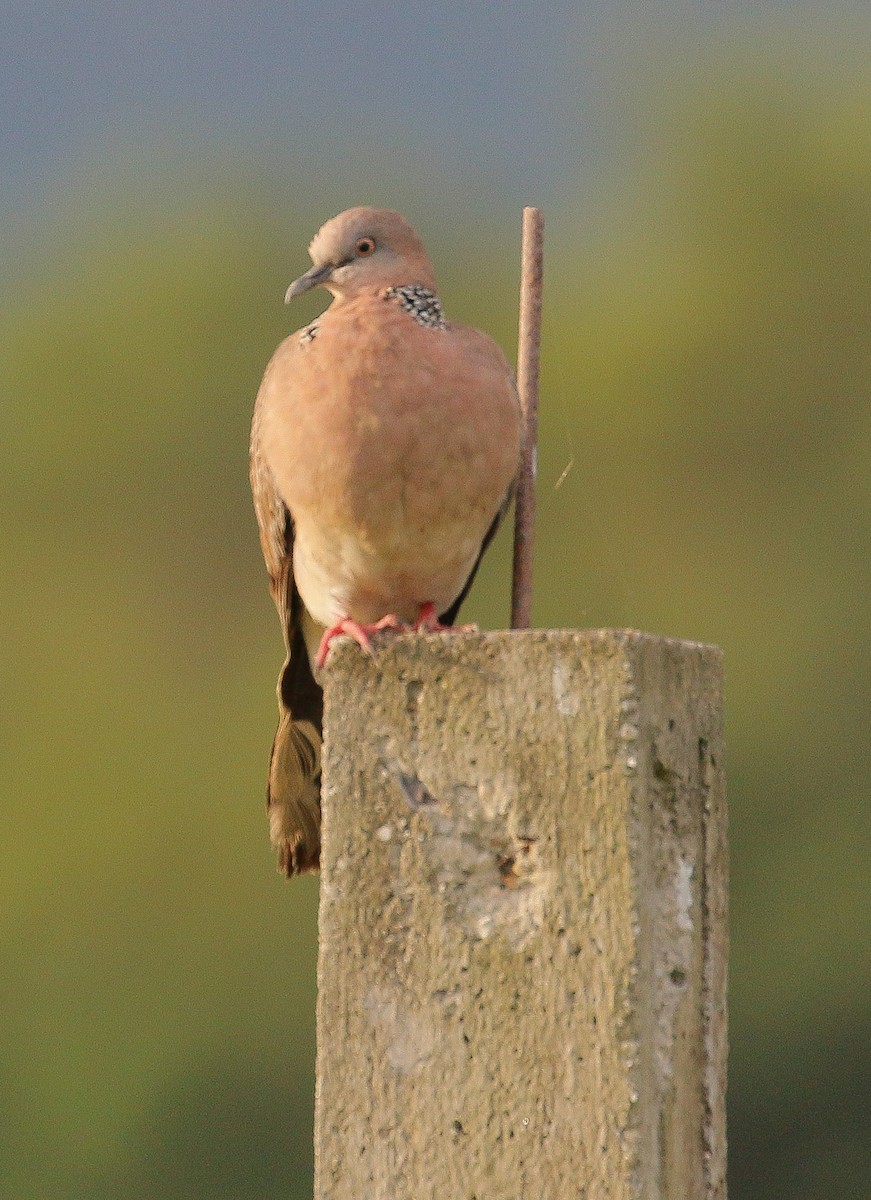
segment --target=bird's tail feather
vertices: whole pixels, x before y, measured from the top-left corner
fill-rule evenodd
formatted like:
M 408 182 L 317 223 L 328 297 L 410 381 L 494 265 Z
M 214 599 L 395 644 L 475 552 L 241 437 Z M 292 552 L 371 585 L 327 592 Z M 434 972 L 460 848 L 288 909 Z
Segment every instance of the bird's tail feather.
M 272 749 L 267 788 L 267 810 L 269 818 L 271 840 L 278 850 L 278 869 L 289 876 L 318 870 L 320 850 L 320 798 L 321 736 L 314 722 L 295 719 L 288 709 L 281 714 Z

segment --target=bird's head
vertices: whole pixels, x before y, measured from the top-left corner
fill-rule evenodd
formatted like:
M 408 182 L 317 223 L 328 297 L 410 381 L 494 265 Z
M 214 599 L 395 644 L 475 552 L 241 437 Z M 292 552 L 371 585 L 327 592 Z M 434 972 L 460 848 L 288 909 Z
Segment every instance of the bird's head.
M 314 266 L 289 286 L 285 296 L 285 303 L 316 286 L 323 286 L 337 297 L 346 297 L 396 286 L 418 284 L 434 290 L 435 284 L 432 266 L 418 235 L 400 214 L 389 210 L 362 206 L 346 210 L 324 224 L 308 247 Z

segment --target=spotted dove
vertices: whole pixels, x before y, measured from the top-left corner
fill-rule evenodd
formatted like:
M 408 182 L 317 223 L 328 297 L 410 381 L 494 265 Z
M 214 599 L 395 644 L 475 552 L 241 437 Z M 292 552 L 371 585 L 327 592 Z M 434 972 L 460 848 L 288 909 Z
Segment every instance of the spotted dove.
M 279 851 L 279 868 L 288 875 L 318 869 L 320 843 L 321 674 L 332 638 L 345 632 L 371 652 L 370 634 L 377 629 L 441 629 L 451 626 L 508 503 L 518 463 L 522 422 L 513 375 L 500 349 L 485 333 L 446 320 L 438 297 L 432 267 L 418 235 L 399 213 L 361 206 L 339 214 L 322 227 L 309 246 L 313 267 L 288 287 L 286 301 L 320 285 L 334 296 L 326 312 L 282 342 L 270 361 L 256 399 L 250 443 L 250 475 L 261 544 L 284 634 L 287 655 L 278 681 L 279 723 L 272 750 L 267 789 L 271 839 Z

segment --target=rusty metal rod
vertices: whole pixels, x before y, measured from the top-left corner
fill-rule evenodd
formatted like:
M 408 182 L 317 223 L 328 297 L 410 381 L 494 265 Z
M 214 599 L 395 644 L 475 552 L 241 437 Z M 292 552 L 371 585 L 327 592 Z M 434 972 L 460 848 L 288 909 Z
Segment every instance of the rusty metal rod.
M 535 207 L 524 207 L 522 219 L 520 306 L 517 368 L 517 380 L 523 418 L 523 437 L 520 468 L 516 485 L 511 627 L 515 629 L 529 628 L 531 620 L 532 574 L 534 539 L 539 364 L 540 358 L 543 273 L 543 213 Z

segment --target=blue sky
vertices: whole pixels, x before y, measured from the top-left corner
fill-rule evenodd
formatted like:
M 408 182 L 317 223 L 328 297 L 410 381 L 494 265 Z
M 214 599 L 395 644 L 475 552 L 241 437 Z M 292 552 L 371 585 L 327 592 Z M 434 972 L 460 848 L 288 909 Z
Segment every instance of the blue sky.
M 419 186 L 444 190 L 445 174 L 482 179 L 482 191 L 510 208 L 555 194 L 604 151 L 626 82 L 656 50 L 693 45 L 742 22 L 825 7 L 772 0 L 579 0 L 538 3 L 334 3 L 192 3 L 188 0 L 104 3 L 8 0 L 0 7 L 0 215 L 46 202 L 80 171 L 111 169 L 157 155 L 162 145 L 183 157 L 220 154 L 269 162 L 291 187 L 300 174 L 316 175 L 329 190 L 405 171 L 415 172 Z

